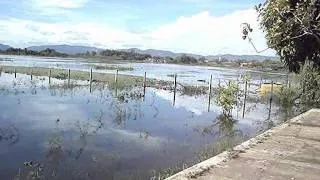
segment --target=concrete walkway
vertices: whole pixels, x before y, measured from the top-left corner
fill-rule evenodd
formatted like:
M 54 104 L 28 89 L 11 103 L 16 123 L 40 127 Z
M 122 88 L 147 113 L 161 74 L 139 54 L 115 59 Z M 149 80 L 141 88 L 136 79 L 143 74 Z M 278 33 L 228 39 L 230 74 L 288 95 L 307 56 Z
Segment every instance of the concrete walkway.
M 201 180 L 271 180 L 320 180 L 320 110 L 314 109 L 295 118 L 260 135 L 238 146 L 234 147 L 232 151 L 227 151 L 183 171 L 167 179 L 169 180 L 188 180 L 192 179 Z

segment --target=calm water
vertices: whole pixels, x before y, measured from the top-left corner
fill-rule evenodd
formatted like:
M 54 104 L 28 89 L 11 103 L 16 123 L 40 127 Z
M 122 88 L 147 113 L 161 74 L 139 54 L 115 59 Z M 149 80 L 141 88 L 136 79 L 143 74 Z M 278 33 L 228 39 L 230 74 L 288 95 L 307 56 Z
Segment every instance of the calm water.
M 279 119 L 276 106 L 271 115 L 271 120 L 268 120 L 268 105 L 249 103 L 246 117 L 242 120 L 239 110 L 233 113 L 237 121 L 232 124 L 220 122 L 216 119 L 220 114 L 220 108 L 212 104 L 211 112 L 207 112 L 207 96 L 201 96 L 195 97 L 183 95 L 178 95 L 176 105 L 172 105 L 173 94 L 168 91 L 153 89 L 148 89 L 144 100 L 141 94 L 143 89 L 115 90 L 103 84 L 94 84 L 94 90 L 91 94 L 85 81 L 72 81 L 70 89 L 66 87 L 66 81 L 53 79 L 52 87 L 48 85 L 46 77 L 35 77 L 32 82 L 29 76 L 19 74 L 16 80 L 12 74 L 2 73 L 0 79 L 0 160 L 0 179 L 13 179 L 18 176 L 25 180 L 27 176 L 40 177 L 44 179 L 149 179 L 163 169 L 176 166 L 180 166 L 184 163 L 192 163 L 205 146 L 213 144 L 225 138 L 245 140 L 266 129 Z M 33 167 L 23 164 L 29 161 L 33 161 Z
M 29 67 L 39 67 L 54 68 L 89 71 L 91 68 L 94 69 L 97 65 L 101 66 L 116 67 L 121 67 L 132 68 L 132 70 L 121 71 L 120 74 L 132 75 L 139 76 L 144 76 L 144 72 L 148 72 L 147 73 L 148 78 L 153 78 L 172 81 L 173 80 L 172 75 L 177 73 L 179 83 L 191 85 L 207 85 L 211 75 L 213 75 L 213 83 L 218 84 L 219 79 L 224 80 L 237 80 L 240 75 L 247 74 L 251 74 L 252 81 L 257 83 L 263 78 L 264 80 L 268 80 L 272 79 L 280 82 L 285 82 L 286 76 L 282 74 L 276 73 L 267 73 L 256 71 L 247 70 L 241 69 L 235 69 L 215 67 L 178 65 L 172 64 L 163 64 L 141 63 L 115 63 L 114 60 L 112 64 L 108 63 L 93 63 L 81 58 L 77 59 L 51 58 L 36 57 L 24 56 L 16 56 L 0 55 L 0 65 L 26 66 Z M 116 70 L 94 70 L 94 71 L 98 72 L 107 73 L 114 73 Z

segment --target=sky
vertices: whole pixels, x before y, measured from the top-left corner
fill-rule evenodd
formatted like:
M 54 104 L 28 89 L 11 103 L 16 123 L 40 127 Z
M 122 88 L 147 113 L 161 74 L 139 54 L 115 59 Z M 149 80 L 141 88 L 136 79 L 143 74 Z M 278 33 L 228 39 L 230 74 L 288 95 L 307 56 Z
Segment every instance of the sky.
M 132 48 L 169 50 L 175 52 L 193 53 L 204 55 L 229 54 L 247 54 L 252 55 L 257 54 L 249 42 L 242 39 L 241 32 L 241 23 L 250 23 L 254 30 L 252 37 L 257 49 L 261 50 L 267 47 L 264 33 L 259 29 L 257 14 L 253 7 L 264 0 L 0 0 L 0 43 L 22 48 L 36 45 L 63 44 L 93 46 L 101 48 L 115 49 Z M 275 55 L 273 49 L 258 55 Z

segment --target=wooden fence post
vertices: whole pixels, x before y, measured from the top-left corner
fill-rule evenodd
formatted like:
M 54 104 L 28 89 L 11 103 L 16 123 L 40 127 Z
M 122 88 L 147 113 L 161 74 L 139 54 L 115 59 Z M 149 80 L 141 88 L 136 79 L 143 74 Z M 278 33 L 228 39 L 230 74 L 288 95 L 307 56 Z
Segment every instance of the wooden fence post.
M 68 89 L 70 86 L 70 81 L 71 75 L 71 71 L 72 70 L 68 69 Z
M 245 117 L 246 103 L 247 96 L 248 84 L 247 80 L 245 80 L 245 86 L 244 99 L 243 112 L 243 119 Z
M 208 112 L 210 112 L 211 101 L 212 89 L 212 75 L 210 76 L 209 89 L 209 93 L 208 106 Z
M 177 80 L 177 74 L 175 74 L 174 77 L 174 93 L 173 102 L 173 106 L 175 106 L 176 96 Z
M 49 69 L 49 84 L 51 84 L 51 69 Z
M 144 76 L 143 89 L 144 99 L 145 101 L 146 90 L 146 86 L 147 76 L 145 71 Z
M 30 75 L 31 80 L 33 80 L 33 74 L 31 73 L 33 73 L 31 68 Z
M 90 94 L 92 91 L 92 85 L 93 73 L 91 68 L 90 73 L 90 84 L 89 86 L 90 90 Z
M 17 78 L 16 69 L 15 67 L 14 69 L 14 74 L 15 78 Z
M 115 75 L 115 82 L 117 85 L 118 79 L 118 72 L 119 70 L 117 68 Z

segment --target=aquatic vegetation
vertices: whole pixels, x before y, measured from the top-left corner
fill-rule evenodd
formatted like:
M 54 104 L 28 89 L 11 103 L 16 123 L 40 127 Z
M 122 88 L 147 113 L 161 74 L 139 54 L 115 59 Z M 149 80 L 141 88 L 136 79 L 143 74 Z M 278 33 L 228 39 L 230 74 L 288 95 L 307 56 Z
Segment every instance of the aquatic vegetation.
M 286 109 L 294 106 L 295 102 L 295 101 L 297 98 L 297 93 L 292 87 L 288 86 L 282 86 L 279 91 L 275 93 L 276 101 L 278 103 L 282 106 L 281 107 Z
M 183 87 L 182 85 L 181 94 L 183 95 L 187 95 L 192 96 L 197 95 L 195 96 L 199 95 L 203 95 L 208 93 L 208 87 L 202 86 L 190 86 L 184 85 Z
M 14 178 L 15 180 L 28 179 L 43 179 L 44 177 L 43 173 L 44 169 L 44 167 L 41 163 L 32 161 L 28 161 L 24 162 L 24 173 L 21 173 L 21 172 L 20 168 L 19 171 L 18 175 Z
M 233 81 L 231 81 L 224 86 L 220 86 L 217 91 L 216 101 L 215 101 L 218 105 L 222 107 L 222 112 L 227 115 L 231 115 L 231 110 L 237 105 L 238 97 L 240 91 L 239 86 Z
M 68 78 L 68 74 L 63 72 L 59 72 L 59 73 L 53 76 L 53 78 L 60 79 L 67 79 Z
M 98 70 L 111 70 L 126 71 L 133 71 L 133 68 L 131 67 L 123 67 L 117 66 L 119 67 L 113 66 L 99 65 L 95 65 L 94 68 Z
M 238 137 L 226 136 L 212 144 L 208 144 L 201 147 L 201 148 L 196 154 L 193 160 L 186 162 L 180 163 L 179 165 L 171 166 L 167 168 L 160 170 L 159 170 L 157 174 L 156 172 L 154 178 L 157 179 L 165 179 L 181 171 L 190 167 L 194 164 L 196 164 L 206 160 L 235 146 L 242 142 L 244 140 L 240 137 Z
M 140 130 L 139 138 L 148 139 L 149 135 L 150 137 L 150 132 L 146 130 L 142 130 L 144 129 Z
M 113 100 L 111 106 L 113 109 L 114 115 L 114 123 L 115 121 L 118 126 L 124 125 L 123 124 L 126 120 L 131 119 L 136 120 L 137 118 L 142 116 L 141 108 L 140 105 L 143 99 L 143 95 L 142 95 L 140 90 L 138 89 L 133 89 L 130 91 L 121 91 L 118 93 L 114 95 Z M 132 103 L 132 107 L 127 105 L 128 103 Z
M 2 141 L 6 141 L 9 145 L 17 144 L 15 143 L 19 142 L 20 136 L 19 130 L 14 126 L 11 126 L 7 127 L 0 127 L 0 144 Z
M 198 163 L 208 159 L 215 156 L 216 155 L 233 147 L 237 145 L 243 141 L 244 140 L 240 137 L 227 136 L 219 140 L 213 144 L 206 145 L 202 147 L 202 148 L 198 153 L 197 157 L 198 157 L 197 161 Z

